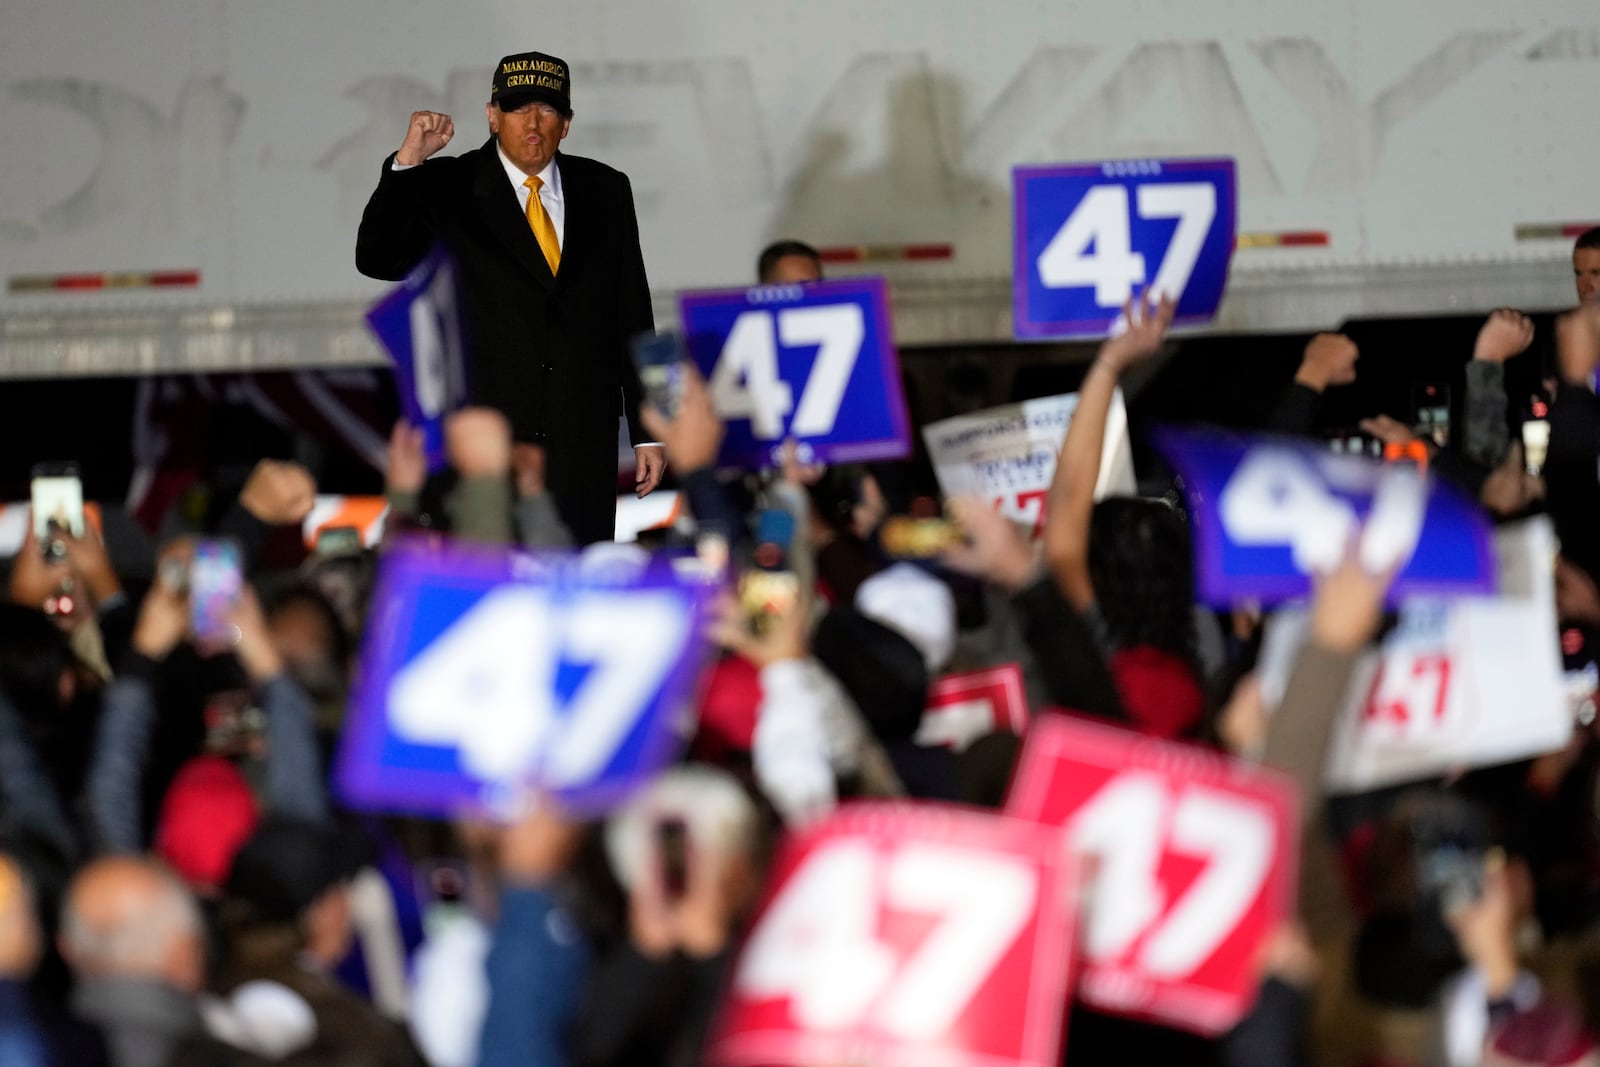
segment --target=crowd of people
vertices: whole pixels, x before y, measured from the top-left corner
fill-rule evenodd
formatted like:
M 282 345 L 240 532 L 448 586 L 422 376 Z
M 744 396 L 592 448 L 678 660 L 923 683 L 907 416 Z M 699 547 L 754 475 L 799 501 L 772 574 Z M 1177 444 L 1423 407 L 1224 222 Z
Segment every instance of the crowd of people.
M 645 407 L 644 430 L 662 445 L 691 517 L 662 538 L 720 538 L 737 564 L 755 552 L 757 514 L 786 513 L 782 547 L 800 594 L 757 631 L 731 596 L 720 601 L 712 631 L 717 644 L 679 760 L 604 820 L 580 821 L 534 796 L 509 823 L 406 819 L 344 809 L 327 787 L 383 546 L 312 557 L 290 568 L 266 566 L 268 537 L 305 519 L 316 489 L 296 464 L 264 459 L 216 530 L 187 530 L 166 542 L 143 588 L 119 575 L 98 532 L 57 532 L 64 554 L 49 559 L 33 532 L 11 564 L 10 602 L 0 609 L 0 1064 L 133 1067 L 194 1064 L 674 1065 L 700 1062 L 733 958 L 782 835 L 863 796 L 998 808 L 1023 740 L 998 730 L 957 751 L 916 740 L 931 682 L 949 672 L 1019 661 L 1041 717 L 1062 709 L 1283 770 L 1300 789 L 1302 837 L 1296 913 L 1267 946 L 1255 1008 L 1233 1031 L 1214 1039 L 1069 1006 L 1065 1063 L 1359 1064 L 1600 1063 L 1600 747 L 1590 703 L 1560 751 L 1356 796 L 1326 797 L 1322 766 L 1359 654 L 1383 632 L 1390 574 L 1367 574 L 1354 556 L 1317 580 L 1308 635 L 1275 713 L 1267 716 L 1254 672 L 1263 623 L 1259 610 L 1197 607 L 1190 533 L 1171 497 L 1093 499 L 1108 411 L 1123 375 L 1162 350 L 1173 309 L 1165 302 L 1129 309 L 1129 328 L 1104 342 L 1082 384 L 1037 540 L 977 499 L 940 501 L 961 539 L 935 558 L 909 563 L 886 554 L 877 531 L 928 491 L 903 465 L 782 470 L 731 477 L 715 469 L 724 426 L 692 371 L 675 418 Z M 1549 638 L 1600 639 L 1600 428 L 1593 379 L 1600 356 L 1600 231 L 1589 232 L 1575 254 L 1581 305 L 1556 320 L 1557 377 L 1534 399 L 1550 425 L 1548 455 L 1535 474 L 1521 448 L 1522 399 L 1507 399 L 1503 369 L 1535 340 L 1531 320 L 1510 309 L 1491 313 L 1463 362 L 1464 432 L 1446 443 L 1424 442 L 1433 476 L 1461 485 L 1499 522 L 1547 512 L 1562 540 Z M 448 479 L 435 492 L 418 430 L 401 423 L 388 445 L 386 542 L 418 536 L 543 549 L 577 544 L 545 482 L 544 456 L 493 409 L 468 407 L 447 419 Z M 1323 392 L 1354 381 L 1359 351 L 1346 337 L 1315 336 L 1266 430 L 1311 437 Z M 222 640 L 194 635 L 185 579 L 198 534 L 230 537 L 250 577 L 230 606 Z M 1442 902 L 1414 877 L 1419 826 L 1467 826 L 1486 843 L 1473 892 Z M 683 812 L 680 886 L 665 886 L 640 810 Z M 816 268 L 805 246 L 789 243 L 761 269 Z M 1375 417 L 1365 430 L 1395 444 L 1417 440 L 1416 428 Z

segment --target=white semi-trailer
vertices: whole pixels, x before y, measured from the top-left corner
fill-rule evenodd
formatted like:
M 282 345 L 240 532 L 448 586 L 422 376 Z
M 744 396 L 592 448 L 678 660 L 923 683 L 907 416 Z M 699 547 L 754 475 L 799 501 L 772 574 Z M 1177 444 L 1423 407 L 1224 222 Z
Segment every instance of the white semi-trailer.
M 414 108 L 450 111 L 458 126 L 453 151 L 480 143 L 491 63 L 503 53 L 539 48 L 572 61 L 576 115 L 567 149 L 606 160 L 631 174 L 659 317 L 669 321 L 678 289 L 747 284 L 760 245 L 782 235 L 834 249 L 871 249 L 863 261 L 833 269 L 881 271 L 892 280 L 901 343 L 994 342 L 1010 338 L 1011 167 L 1019 163 L 1228 154 L 1239 162 L 1241 244 L 1217 330 L 1315 329 L 1354 315 L 1443 314 L 1506 304 L 1551 308 L 1570 301 L 1567 232 L 1600 216 L 1600 9 L 1588 0 L 1127 0 L 1123 2 L 974 0 L 588 0 L 584 3 L 255 0 L 9 0 L 0 13 L 0 368 L 6 377 L 365 364 L 379 358 L 359 315 L 382 287 L 356 274 L 351 251 L 361 207 Z M 912 246 L 933 246 L 932 258 L 893 258 Z

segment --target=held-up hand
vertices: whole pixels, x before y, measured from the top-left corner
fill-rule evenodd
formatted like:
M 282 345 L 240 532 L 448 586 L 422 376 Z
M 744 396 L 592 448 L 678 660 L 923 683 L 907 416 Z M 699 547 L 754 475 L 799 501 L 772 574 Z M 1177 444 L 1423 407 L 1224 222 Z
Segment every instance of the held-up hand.
M 121 590 L 121 584 L 113 568 L 100 536 L 91 524 L 86 524 L 85 535 L 80 539 L 65 533 L 61 538 L 65 547 L 68 564 L 88 591 L 93 602 L 97 607 Z
M 778 662 L 805 659 L 808 650 L 807 639 L 811 616 L 810 605 L 806 594 L 803 590 L 788 611 L 772 621 L 765 633 L 759 635 L 752 632 L 744 610 L 737 597 L 731 594 L 723 594 L 714 605 L 708 634 L 716 644 L 746 659 L 759 669 Z
M 684 366 L 684 383 L 682 400 L 677 417 L 670 420 L 648 403 L 641 406 L 641 419 L 647 432 L 665 446 L 666 458 L 683 474 L 709 467 L 715 462 L 725 431 L 723 422 L 714 410 L 708 390 L 703 379 L 691 363 Z
M 1563 380 L 1571 384 L 1583 385 L 1588 383 L 1600 362 L 1600 303 L 1588 303 L 1562 315 L 1556 321 L 1558 367 Z
M 238 632 L 238 643 L 235 650 L 251 681 L 259 686 L 284 671 L 283 661 L 267 627 L 254 589 L 247 582 L 242 585 L 239 597 L 228 615 L 228 621 Z
M 453 121 L 449 115 L 428 111 L 417 111 L 412 114 L 404 141 L 395 158 L 395 162 L 403 166 L 417 166 L 449 144 L 454 132 Z
M 1505 518 L 1522 514 L 1536 501 L 1545 498 L 1545 486 L 1542 477 L 1529 473 L 1526 466 L 1522 441 L 1513 441 L 1508 449 L 1506 457 L 1486 478 L 1480 491 L 1480 503 L 1498 517 Z
M 1501 308 L 1493 311 L 1478 332 L 1473 359 L 1487 362 L 1502 363 L 1526 350 L 1532 342 L 1534 334 L 1534 324 L 1530 318 L 1513 309 Z
M 521 498 L 526 499 L 540 496 L 546 491 L 545 475 L 546 461 L 542 446 L 530 443 L 513 444 L 511 460 L 517 495 Z
M 47 561 L 36 537 L 31 510 L 23 544 L 13 563 L 10 588 L 12 602 L 37 610 L 43 606 L 46 600 L 61 591 L 63 585 L 71 576 L 71 567 L 63 560 Z
M 1348 385 L 1354 382 L 1357 376 L 1355 365 L 1359 358 L 1359 347 L 1346 335 L 1335 333 L 1317 333 L 1308 344 L 1295 378 L 1296 382 L 1320 393 L 1330 386 Z
M 239 503 L 258 520 L 269 526 L 300 525 L 315 505 L 316 484 L 308 470 L 293 462 L 263 459 L 256 465 L 239 496 Z
M 189 605 L 185 591 L 173 588 L 167 577 L 175 571 L 181 575 L 187 571 L 193 555 L 193 544 L 187 540 L 179 540 L 164 548 L 158 563 L 157 576 L 143 601 L 132 638 L 132 646 L 136 652 L 152 660 L 162 661 L 186 635 L 190 625 Z
M 1359 424 L 1360 429 L 1386 444 L 1407 445 L 1418 439 L 1416 433 L 1403 423 L 1387 415 L 1379 415 L 1361 420 Z
M 1495 849 L 1486 854 L 1481 893 L 1477 899 L 1450 912 L 1444 918 L 1455 937 L 1462 956 L 1479 971 L 1484 980 L 1490 999 L 1507 996 L 1516 981 L 1519 969 L 1516 946 L 1516 932 L 1520 919 L 1519 899 L 1527 879 L 1526 869 L 1518 861 L 1508 861 L 1503 852 Z
M 1555 597 L 1559 617 L 1564 621 L 1600 625 L 1600 589 L 1586 570 L 1562 556 L 1557 556 L 1555 572 Z
M 1158 303 L 1148 288 L 1143 294 L 1131 298 L 1124 306 L 1117 328 L 1122 331 L 1108 338 L 1101 346 L 1097 361 L 1119 374 L 1134 364 L 1158 351 L 1175 316 L 1176 305 L 1170 297 L 1163 293 Z
M 956 571 L 981 578 L 1014 593 L 1026 587 L 1038 572 L 1034 551 L 1025 542 L 1015 524 L 995 510 L 975 498 L 959 497 L 948 501 L 949 512 L 965 536 L 965 543 L 946 550 L 941 557 L 942 562 Z
M 684 855 L 686 883 L 683 896 L 675 901 L 668 898 L 663 881 L 658 848 L 653 850 L 631 891 L 629 903 L 630 934 L 635 948 L 644 956 L 659 960 L 678 950 L 702 960 L 717 955 L 725 948 L 731 935 L 732 915 L 729 880 L 723 862 L 715 851 L 687 841 Z
M 665 448 L 659 445 L 635 445 L 636 467 L 635 489 L 637 497 L 642 499 L 659 486 L 665 473 L 667 462 Z
M 1385 595 L 1397 572 L 1393 569 L 1383 574 L 1371 574 L 1360 563 L 1359 537 L 1354 540 L 1340 565 L 1334 570 L 1316 578 L 1312 609 L 1311 632 L 1313 641 L 1320 647 L 1334 652 L 1353 653 L 1363 647 L 1375 634 L 1382 618 Z
M 463 478 L 504 478 L 512 467 L 512 438 L 509 424 L 504 415 L 492 408 L 468 407 L 449 415 L 444 423 L 447 453 L 450 462 Z
M 402 418 L 395 423 L 388 443 L 386 470 L 386 491 L 412 495 L 420 494 L 425 483 L 427 474 L 424 432 Z
M 500 870 L 506 883 L 515 886 L 543 886 L 566 870 L 582 839 L 583 826 L 568 819 L 550 799 L 540 796 L 534 799 L 528 812 L 502 832 L 500 840 Z

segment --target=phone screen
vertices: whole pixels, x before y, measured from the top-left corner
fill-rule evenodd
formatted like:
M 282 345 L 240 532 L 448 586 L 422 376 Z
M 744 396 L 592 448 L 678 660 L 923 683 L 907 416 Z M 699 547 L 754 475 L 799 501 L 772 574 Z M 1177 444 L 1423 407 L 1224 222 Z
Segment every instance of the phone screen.
M 331 526 L 319 531 L 315 546 L 315 555 L 320 557 L 358 555 L 364 550 L 362 532 L 354 526 Z
M 914 518 L 909 516 L 892 516 L 883 523 L 880 532 L 880 541 L 885 552 L 898 558 L 932 558 L 962 543 L 962 534 L 954 522 L 941 517 Z
M 663 891 L 669 900 L 681 899 L 687 891 L 687 827 L 683 819 L 667 818 L 657 822 L 656 833 Z
M 1450 407 L 1451 399 L 1448 387 L 1438 384 L 1419 384 L 1413 388 L 1414 428 L 1420 436 L 1431 439 L 1435 445 L 1442 448 L 1448 445 L 1450 437 Z
M 85 531 L 82 485 L 75 468 L 70 465 L 51 465 L 35 467 L 31 487 L 32 519 L 35 537 L 47 559 L 61 558 L 66 553 L 57 535 L 58 531 L 76 538 L 83 538 Z
M 191 611 L 191 624 L 195 637 L 202 641 L 217 641 L 229 633 L 228 617 L 239 597 L 242 587 L 242 574 L 239 550 L 230 541 L 204 540 L 196 544 L 188 578 L 188 587 Z
M 687 355 L 681 337 L 676 333 L 663 332 L 640 334 L 631 341 L 631 352 L 647 401 L 669 419 L 676 419 L 682 400 Z

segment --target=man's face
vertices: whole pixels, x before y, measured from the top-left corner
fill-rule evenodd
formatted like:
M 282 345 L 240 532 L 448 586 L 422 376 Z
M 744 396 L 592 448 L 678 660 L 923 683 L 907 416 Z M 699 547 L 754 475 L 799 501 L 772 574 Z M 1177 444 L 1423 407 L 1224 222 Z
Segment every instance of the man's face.
M 513 111 L 502 111 L 496 103 L 486 104 L 486 113 L 491 133 L 496 137 L 502 151 L 524 173 L 531 176 L 537 175 L 549 164 L 569 129 L 571 120 L 547 103 L 531 102 Z
M 816 260 L 806 255 L 793 254 L 780 257 L 772 266 L 769 284 L 778 285 L 800 284 L 820 281 L 822 277 L 821 266 Z
M 1577 292 L 1580 302 L 1591 303 L 1600 302 L 1600 249 L 1583 248 L 1575 250 L 1573 254 L 1574 274 Z

